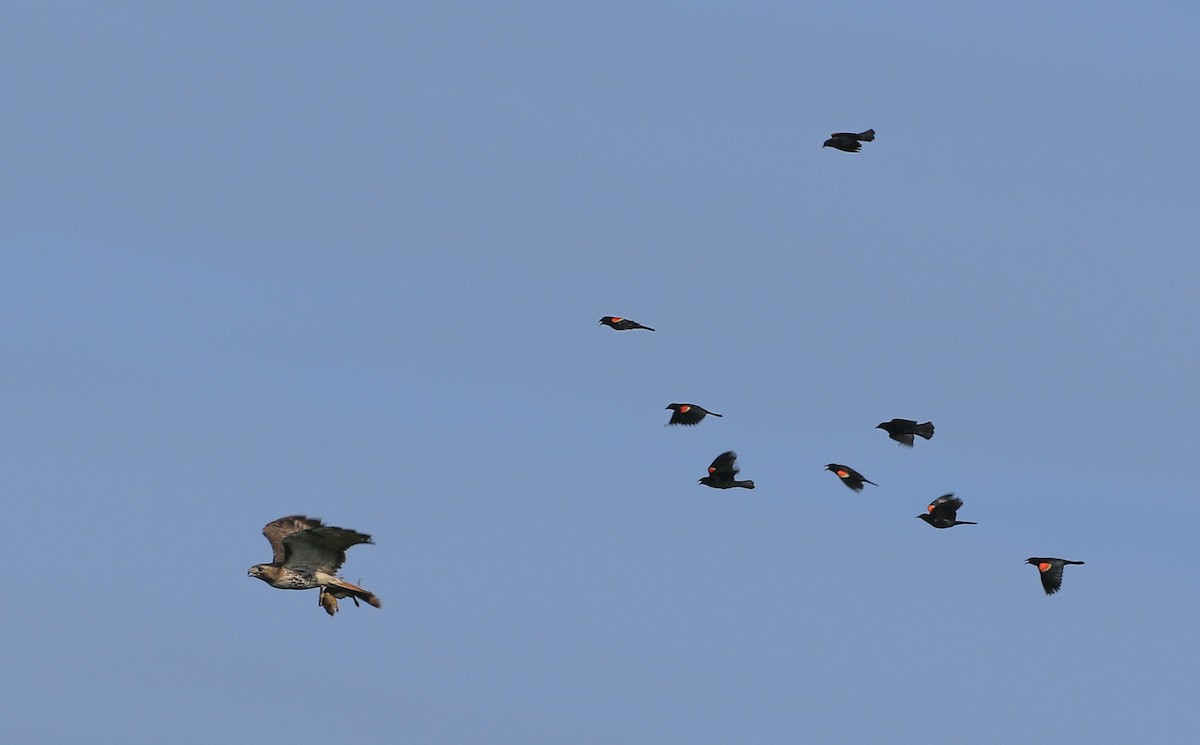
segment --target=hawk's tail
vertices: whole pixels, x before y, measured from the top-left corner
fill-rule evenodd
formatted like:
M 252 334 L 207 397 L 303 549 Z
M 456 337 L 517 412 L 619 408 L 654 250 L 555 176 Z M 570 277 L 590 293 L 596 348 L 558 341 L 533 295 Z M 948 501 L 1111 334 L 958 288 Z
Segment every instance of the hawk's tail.
M 358 586 L 345 581 L 339 578 L 336 587 L 345 592 L 339 594 L 360 599 L 375 607 L 381 607 L 381 602 L 376 595 Z

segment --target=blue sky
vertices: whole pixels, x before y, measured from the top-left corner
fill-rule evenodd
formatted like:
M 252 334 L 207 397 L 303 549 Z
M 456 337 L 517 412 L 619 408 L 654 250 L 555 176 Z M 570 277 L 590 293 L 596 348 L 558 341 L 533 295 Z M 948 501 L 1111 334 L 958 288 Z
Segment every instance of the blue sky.
M 0 11 L 3 272 L 0 297 L 6 363 L 0 370 L 9 566 L 18 570 L 0 650 L 10 689 L 2 718 L 13 742 L 126 744 L 367 740 L 425 743 L 1187 743 L 1195 728 L 1196 529 L 1197 225 L 1197 9 L 1185 3 L 966 6 L 935 2 L 833 6 L 649 3 L 377 4 L 216 3 L 202 7 L 41 3 Z M 296 512 L 373 534 L 377 545 L 352 549 L 344 574 L 379 594 L 385 606 L 321 613 L 314 593 L 277 592 L 244 573 L 270 556 L 261 525 Z M 731 448 L 756 491 L 721 492 L 696 485 L 712 457 Z M 953 490 L 976 525 L 935 532 L 913 518 L 934 497 Z M 1023 559 L 1041 554 L 1085 561 L 1049 599 Z M 893 416 L 934 420 L 938 435 L 902 450 L 872 427 Z M 671 401 L 695 402 L 726 415 L 689 429 L 664 427 Z M 879 136 L 855 156 L 819 147 L 830 132 L 874 127 Z M 846 462 L 881 485 L 854 495 L 821 467 Z M 616 333 L 595 323 L 603 315 L 629 316 L 659 331 Z

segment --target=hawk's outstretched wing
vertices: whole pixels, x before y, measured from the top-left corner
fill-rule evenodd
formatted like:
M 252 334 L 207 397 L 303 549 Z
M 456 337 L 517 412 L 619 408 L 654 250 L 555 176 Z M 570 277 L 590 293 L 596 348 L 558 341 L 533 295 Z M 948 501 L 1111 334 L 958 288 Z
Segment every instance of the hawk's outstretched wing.
M 286 560 L 287 552 L 284 543 L 285 538 L 294 533 L 316 527 L 321 526 L 321 520 L 301 515 L 293 515 L 280 518 L 266 524 L 263 529 L 263 534 L 271 544 L 273 551 L 273 563 L 281 564 Z
M 345 561 L 345 550 L 355 545 L 372 542 L 370 536 L 353 530 L 330 526 L 318 525 L 292 533 L 282 539 L 285 550 L 284 566 L 312 568 L 335 575 Z

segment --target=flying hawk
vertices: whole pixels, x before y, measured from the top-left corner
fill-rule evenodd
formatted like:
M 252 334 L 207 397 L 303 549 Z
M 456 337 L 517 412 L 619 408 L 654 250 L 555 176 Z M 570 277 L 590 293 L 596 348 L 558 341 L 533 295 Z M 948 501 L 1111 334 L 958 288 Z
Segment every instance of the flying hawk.
M 370 536 L 353 530 L 323 525 L 320 520 L 300 515 L 292 515 L 272 521 L 264 526 L 263 533 L 270 543 L 274 554 L 272 563 L 253 565 L 247 574 L 280 589 L 300 590 L 320 588 L 319 603 L 332 616 L 338 611 L 338 598 L 352 597 L 357 605 L 359 598 L 376 607 L 381 607 L 381 602 L 374 594 L 338 577 L 337 573 L 345 561 L 345 550 L 361 543 L 372 543 Z

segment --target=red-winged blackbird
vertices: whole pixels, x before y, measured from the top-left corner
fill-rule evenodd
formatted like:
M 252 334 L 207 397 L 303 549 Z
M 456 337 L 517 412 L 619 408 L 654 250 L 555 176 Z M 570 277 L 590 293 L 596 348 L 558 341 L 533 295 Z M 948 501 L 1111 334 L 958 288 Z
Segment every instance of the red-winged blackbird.
M 632 320 L 619 317 L 605 316 L 598 323 L 606 325 L 616 330 L 621 331 L 635 329 L 642 329 L 653 332 L 655 329 L 640 324 Z
M 1038 568 L 1041 582 L 1046 594 L 1050 596 L 1060 589 L 1065 565 L 1072 564 L 1082 565 L 1086 562 L 1074 561 L 1057 558 L 1031 557 L 1025 562 Z
M 878 486 L 875 482 L 868 480 L 855 470 L 847 466 L 838 464 L 830 463 L 824 469 L 834 472 L 842 481 L 845 485 L 855 491 L 861 491 L 864 487 L 864 483 L 867 483 Z
M 861 133 L 849 133 L 845 132 L 833 133 L 830 138 L 824 142 L 823 147 L 833 147 L 840 150 L 853 153 L 861 151 L 861 142 L 869 142 L 875 140 L 875 132 L 873 128 Z
M 736 487 L 751 489 L 755 488 L 754 480 L 736 480 L 735 477 L 739 470 L 734 464 L 737 456 L 733 451 L 727 451 L 718 456 L 708 468 L 708 476 L 699 479 L 699 483 L 713 488 L 726 489 Z
M 956 520 L 957 510 L 963 506 L 962 500 L 957 498 L 951 493 L 942 496 L 936 499 L 928 505 L 926 513 L 916 516 L 936 528 L 948 528 L 957 525 L 978 523 Z
M 668 423 L 670 425 L 678 425 L 693 426 L 697 424 L 707 415 L 711 415 L 717 417 L 722 417 L 722 415 L 714 412 L 708 411 L 698 405 L 690 404 L 673 403 L 664 408 L 675 411 Z
M 919 424 L 913 420 L 895 418 L 888 422 L 879 423 L 876 428 L 884 429 L 888 434 L 890 438 L 907 447 L 912 447 L 914 443 L 914 435 L 918 435 L 927 440 L 931 439 L 934 433 L 934 425 L 930 422 Z

